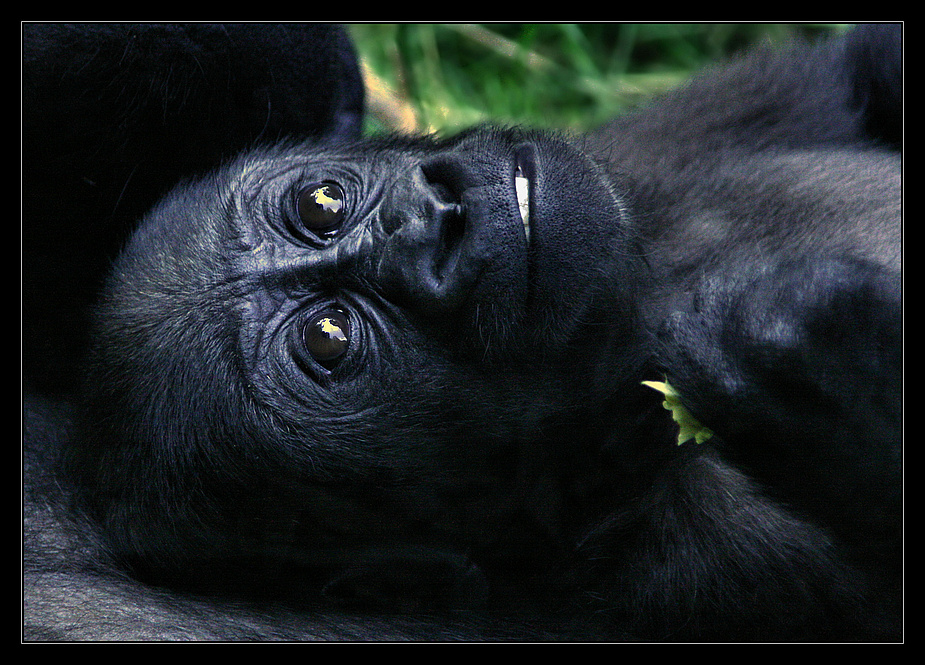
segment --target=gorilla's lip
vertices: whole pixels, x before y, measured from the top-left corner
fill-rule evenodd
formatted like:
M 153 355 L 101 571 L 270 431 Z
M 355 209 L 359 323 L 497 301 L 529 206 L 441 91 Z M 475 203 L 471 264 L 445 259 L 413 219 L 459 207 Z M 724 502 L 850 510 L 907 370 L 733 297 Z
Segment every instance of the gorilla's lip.
M 515 151 L 514 184 L 521 220 L 524 230 L 525 238 L 528 246 L 530 245 L 531 237 L 531 191 L 534 172 L 534 156 L 532 146 L 524 145 L 518 147 Z

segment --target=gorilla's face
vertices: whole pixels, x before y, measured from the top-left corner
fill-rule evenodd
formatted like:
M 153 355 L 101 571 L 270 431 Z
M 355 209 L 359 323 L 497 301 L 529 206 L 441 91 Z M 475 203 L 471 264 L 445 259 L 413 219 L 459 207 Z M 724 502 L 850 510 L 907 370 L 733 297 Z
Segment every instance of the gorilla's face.
M 417 487 L 438 485 L 491 496 L 485 486 L 506 486 L 521 464 L 519 445 L 536 445 L 547 428 L 565 427 L 627 380 L 612 362 L 631 341 L 635 317 L 628 304 L 636 261 L 619 197 L 591 159 L 564 141 L 546 135 L 482 130 L 445 143 L 388 141 L 335 150 L 294 147 L 249 155 L 218 174 L 177 191 L 146 219 L 116 267 L 102 318 L 93 385 L 110 386 L 94 397 L 97 422 L 116 423 L 106 437 L 129 441 L 155 463 L 167 457 L 172 476 L 197 475 L 196 488 L 237 477 L 256 494 L 273 484 L 276 505 L 317 503 L 305 487 L 322 479 L 347 478 L 357 486 L 373 476 L 378 487 L 392 482 L 414 503 Z

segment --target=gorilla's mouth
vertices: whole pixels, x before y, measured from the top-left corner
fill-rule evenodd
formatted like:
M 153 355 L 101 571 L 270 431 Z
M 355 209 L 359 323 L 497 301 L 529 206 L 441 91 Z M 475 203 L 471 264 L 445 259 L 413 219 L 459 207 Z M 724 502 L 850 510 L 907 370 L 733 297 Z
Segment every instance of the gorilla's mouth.
M 514 180 L 517 199 L 521 219 L 524 229 L 525 237 L 528 245 L 530 244 L 531 236 L 530 205 L 530 194 L 531 180 L 533 173 L 533 156 L 532 151 L 527 145 L 517 149 L 515 157 L 515 169 Z

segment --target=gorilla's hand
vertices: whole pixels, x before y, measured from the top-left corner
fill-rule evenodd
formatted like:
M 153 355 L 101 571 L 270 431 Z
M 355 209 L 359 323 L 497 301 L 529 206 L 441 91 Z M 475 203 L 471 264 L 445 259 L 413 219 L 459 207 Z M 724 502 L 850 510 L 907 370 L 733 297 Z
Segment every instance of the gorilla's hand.
M 899 473 L 902 363 L 901 286 L 899 275 L 858 259 L 798 259 L 747 273 L 740 269 L 712 274 L 703 281 L 695 297 L 693 311 L 672 314 L 661 328 L 662 358 L 668 379 L 683 397 L 686 405 L 703 424 L 715 431 L 734 455 L 763 471 L 769 466 L 786 467 L 791 475 L 819 465 L 839 475 L 890 478 Z

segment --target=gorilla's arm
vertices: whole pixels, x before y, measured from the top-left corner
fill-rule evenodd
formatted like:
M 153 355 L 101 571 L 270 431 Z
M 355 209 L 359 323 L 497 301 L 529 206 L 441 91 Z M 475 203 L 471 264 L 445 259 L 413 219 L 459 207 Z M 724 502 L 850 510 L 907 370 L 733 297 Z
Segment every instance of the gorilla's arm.
M 899 273 L 863 260 L 802 260 L 782 263 L 757 274 L 722 272 L 710 275 L 696 293 L 693 311 L 670 316 L 661 330 L 664 370 L 693 412 L 716 432 L 726 453 L 789 500 L 837 524 L 842 535 L 869 538 L 868 528 L 897 528 L 901 507 L 902 373 L 901 285 Z M 858 514 L 895 516 L 890 520 L 858 524 Z
M 898 156 L 892 150 L 901 138 L 901 44 L 899 27 L 866 26 L 850 34 L 843 44 L 816 53 L 809 61 L 833 58 L 835 95 L 844 101 L 842 123 L 825 123 L 829 136 L 814 136 L 802 125 L 775 124 L 773 138 L 778 148 L 766 155 L 742 155 L 735 168 L 717 167 L 713 188 L 706 191 L 678 176 L 676 190 L 655 190 L 680 202 L 650 248 L 662 260 L 657 269 L 676 299 L 653 315 L 653 330 L 658 336 L 660 368 L 698 418 L 716 432 L 722 452 L 793 504 L 831 523 L 839 534 L 866 546 L 880 547 L 885 537 L 898 547 L 901 500 L 902 382 L 901 185 Z M 703 250 L 697 240 L 722 230 L 726 238 Z M 784 88 L 772 91 L 799 104 L 799 96 Z M 740 122 L 758 122 L 758 116 L 745 116 Z M 833 205 L 853 197 L 853 205 Z

